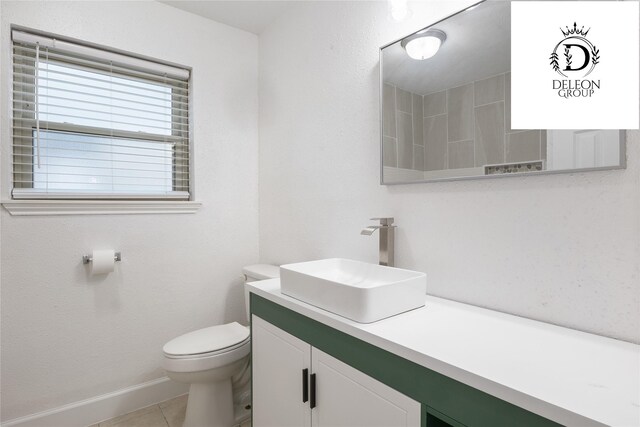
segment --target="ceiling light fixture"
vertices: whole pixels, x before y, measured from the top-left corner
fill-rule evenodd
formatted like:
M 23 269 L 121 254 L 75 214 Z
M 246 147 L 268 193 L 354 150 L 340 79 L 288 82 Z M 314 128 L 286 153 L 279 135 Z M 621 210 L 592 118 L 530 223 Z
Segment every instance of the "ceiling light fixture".
M 398 22 L 402 21 L 406 18 L 408 18 L 411 14 L 407 0 L 388 0 L 388 6 L 390 14 L 393 19 Z
M 437 52 L 446 39 L 446 33 L 440 30 L 434 29 L 428 29 L 407 37 L 401 41 L 401 45 L 410 57 L 417 60 L 424 60 L 433 57 Z

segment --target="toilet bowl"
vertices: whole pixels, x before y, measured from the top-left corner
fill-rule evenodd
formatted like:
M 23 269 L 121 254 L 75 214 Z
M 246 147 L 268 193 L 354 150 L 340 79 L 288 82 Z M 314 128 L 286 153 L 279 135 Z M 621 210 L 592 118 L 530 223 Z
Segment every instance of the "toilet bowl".
M 163 366 L 169 378 L 176 381 L 190 384 L 189 395 L 184 427 L 231 427 L 235 421 L 233 405 L 232 376 L 241 370 L 244 365 L 248 364 L 250 349 L 249 328 L 234 322 L 202 329 L 183 335 L 168 342 L 163 348 L 164 357 Z
M 168 342 L 163 348 L 163 367 L 169 378 L 175 381 L 190 384 L 189 394 L 185 419 L 183 427 L 230 427 L 243 421 L 249 417 L 250 389 L 249 375 L 250 371 L 250 329 L 236 322 L 226 324 L 208 327 L 184 334 Z M 278 267 L 269 265 L 256 265 L 243 268 L 246 282 L 278 277 L 279 273 Z M 247 320 L 249 304 L 248 297 L 245 293 Z

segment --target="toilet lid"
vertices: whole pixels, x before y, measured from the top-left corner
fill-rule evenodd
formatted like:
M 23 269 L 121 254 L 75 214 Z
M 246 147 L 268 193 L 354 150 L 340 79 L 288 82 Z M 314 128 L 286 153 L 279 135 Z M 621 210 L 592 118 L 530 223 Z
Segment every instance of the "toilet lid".
M 163 348 L 164 353 L 168 355 L 192 355 L 215 352 L 234 346 L 248 339 L 250 334 L 249 329 L 236 322 L 214 326 L 194 331 L 178 337 L 168 342 Z

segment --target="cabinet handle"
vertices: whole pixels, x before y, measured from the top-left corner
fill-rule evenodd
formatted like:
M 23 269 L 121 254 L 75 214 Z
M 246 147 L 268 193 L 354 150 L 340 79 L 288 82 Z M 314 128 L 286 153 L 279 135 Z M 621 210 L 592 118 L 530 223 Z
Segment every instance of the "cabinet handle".
M 310 403 L 310 408 L 312 409 L 316 407 L 316 374 L 311 374 L 310 383 L 311 392 Z
M 305 403 L 308 401 L 308 369 L 306 368 L 302 370 L 302 402 Z

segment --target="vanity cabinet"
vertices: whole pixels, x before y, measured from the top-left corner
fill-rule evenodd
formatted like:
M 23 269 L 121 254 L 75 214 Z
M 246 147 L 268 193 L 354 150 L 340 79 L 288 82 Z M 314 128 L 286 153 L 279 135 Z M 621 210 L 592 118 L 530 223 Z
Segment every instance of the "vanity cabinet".
M 311 346 L 305 342 L 253 315 L 251 328 L 252 338 L 252 425 L 256 427 L 278 426 L 285 427 L 309 427 L 311 423 L 311 410 L 308 397 L 308 373 L 311 367 Z M 307 387 L 307 392 L 303 397 L 303 373 L 305 373 L 304 383 Z
M 468 427 L 558 427 L 562 425 L 465 384 L 287 308 L 282 305 L 251 292 L 253 371 L 253 422 L 255 427 L 375 426 Z M 316 408 L 311 408 L 311 374 L 316 374 Z M 307 381 L 309 393 L 304 400 L 303 381 Z M 308 369 L 307 376 L 302 377 L 304 369 Z
M 414 400 L 273 325 L 257 316 L 252 315 L 253 410 L 253 426 L 258 427 L 310 427 L 390 427 L 420 427 L 421 413 L 421 404 Z

